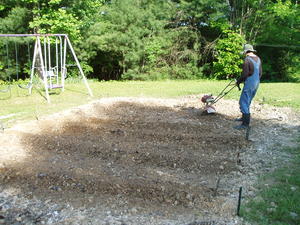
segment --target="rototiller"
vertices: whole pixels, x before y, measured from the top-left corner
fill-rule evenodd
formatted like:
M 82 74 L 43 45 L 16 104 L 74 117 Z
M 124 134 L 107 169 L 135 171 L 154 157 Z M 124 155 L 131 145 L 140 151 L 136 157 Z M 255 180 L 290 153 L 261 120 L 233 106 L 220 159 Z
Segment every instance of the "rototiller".
M 231 80 L 228 85 L 222 90 L 218 96 L 214 97 L 213 98 L 212 94 L 208 94 L 204 95 L 201 99 L 201 101 L 205 104 L 204 109 L 207 114 L 212 114 L 216 113 L 216 110 L 214 106 L 212 106 L 216 103 L 226 95 L 237 86 L 239 90 L 241 90 L 239 86 L 239 85 L 236 84 L 236 80 Z

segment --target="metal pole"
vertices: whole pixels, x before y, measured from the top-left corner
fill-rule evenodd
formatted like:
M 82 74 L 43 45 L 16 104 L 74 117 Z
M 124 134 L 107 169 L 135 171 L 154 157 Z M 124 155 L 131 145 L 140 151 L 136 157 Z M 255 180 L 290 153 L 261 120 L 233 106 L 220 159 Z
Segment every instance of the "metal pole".
M 51 63 L 51 48 L 50 39 L 51 38 L 47 37 L 48 52 L 48 61 L 49 59 L 48 64 L 49 68 L 47 69 L 50 71 L 52 66 Z
M 63 64 L 63 54 L 62 47 L 63 47 L 62 43 L 62 39 L 59 35 L 59 43 L 60 41 L 59 45 L 60 43 L 59 47 L 60 63 L 60 73 L 61 77 L 62 91 L 64 91 L 64 74 L 63 67 L 64 69 Z
M 16 61 L 15 64 L 16 68 L 17 82 L 19 79 L 19 75 L 18 66 L 19 68 L 18 63 L 18 47 L 16 41 L 15 44 L 15 57 Z
M 55 45 L 56 55 L 56 66 L 58 70 L 59 65 L 58 64 L 58 60 L 59 62 L 58 58 L 59 54 L 58 56 L 58 40 L 56 37 L 55 41 Z
M 44 38 L 44 61 L 45 65 L 44 63 L 45 69 L 47 71 L 48 71 L 47 66 L 47 49 L 46 42 L 46 38 Z
M 37 36 L 38 46 L 38 52 L 40 57 L 42 69 L 43 79 L 45 88 L 46 98 L 48 103 L 50 103 L 50 99 L 48 89 L 47 75 L 46 74 L 44 63 L 42 55 L 42 50 L 39 36 Z
M 81 67 L 76 55 L 74 50 L 68 37 L 67 36 L 65 37 L 67 41 L 71 51 L 76 62 L 78 68 L 81 74 L 86 87 L 88 89 L 89 95 L 93 97 L 93 94 L 89 86 L 86 78 Z
M 66 71 L 67 73 L 66 68 L 67 70 L 66 65 L 66 60 L 67 48 L 67 44 L 66 35 L 64 38 L 64 46 L 63 61 L 63 69 L 64 67 L 62 78 L 62 82 L 63 90 L 61 91 L 64 91 L 64 86 L 66 75 Z
M 240 216 L 240 208 L 241 204 L 242 192 L 242 187 L 240 187 L 239 190 L 238 204 L 237 209 L 237 216 Z
M 58 57 L 59 57 L 58 54 L 58 38 L 55 38 L 55 45 L 56 59 L 56 73 L 57 71 L 56 78 L 56 82 L 59 86 L 59 72 Z
M 29 93 L 30 95 L 32 94 L 32 90 L 33 84 L 32 86 L 33 81 L 34 71 L 36 61 L 37 49 L 37 40 L 36 38 L 34 50 L 33 59 L 31 70 L 30 81 L 31 85 L 29 89 Z
M 0 37 L 44 37 L 59 36 L 68 36 L 65 34 L 0 34 Z

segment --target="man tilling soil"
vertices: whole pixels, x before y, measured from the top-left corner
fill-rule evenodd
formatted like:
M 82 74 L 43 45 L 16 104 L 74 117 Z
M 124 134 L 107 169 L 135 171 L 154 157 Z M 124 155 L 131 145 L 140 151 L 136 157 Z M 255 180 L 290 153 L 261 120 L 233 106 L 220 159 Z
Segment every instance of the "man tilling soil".
M 255 54 L 256 50 L 254 50 L 253 46 L 247 43 L 244 47 L 243 53 L 246 56 L 244 61 L 242 74 L 240 78 L 237 80 L 236 85 L 239 86 L 244 81 L 244 87 L 243 87 L 239 102 L 240 108 L 241 114 L 242 112 L 242 117 L 235 120 L 243 122 L 239 125 L 233 128 L 240 129 L 244 129 L 249 127 L 250 121 L 250 106 L 259 86 L 261 75 L 262 77 L 262 70 L 261 61 L 259 57 Z

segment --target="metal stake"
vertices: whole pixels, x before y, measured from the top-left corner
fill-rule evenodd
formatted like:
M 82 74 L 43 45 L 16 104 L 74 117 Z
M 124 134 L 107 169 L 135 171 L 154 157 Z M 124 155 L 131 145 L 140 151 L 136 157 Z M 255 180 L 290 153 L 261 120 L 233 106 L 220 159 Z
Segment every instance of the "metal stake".
M 242 187 L 240 187 L 239 190 L 238 204 L 237 209 L 237 216 L 240 216 L 240 208 L 241 204 L 242 192 Z

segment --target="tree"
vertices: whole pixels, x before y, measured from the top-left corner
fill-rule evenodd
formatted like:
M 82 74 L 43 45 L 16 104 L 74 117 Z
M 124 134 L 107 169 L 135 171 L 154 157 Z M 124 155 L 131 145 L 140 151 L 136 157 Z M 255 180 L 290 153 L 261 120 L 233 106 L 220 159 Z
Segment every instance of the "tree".
M 173 9 L 173 5 L 166 1 L 134 0 L 115 0 L 110 2 L 101 8 L 101 15 L 97 17 L 97 22 L 89 30 L 87 34 L 87 47 L 86 52 L 89 52 L 90 63 L 94 63 L 95 71 L 101 73 L 100 79 L 120 79 L 122 75 L 130 73 L 133 74 L 144 73 L 148 65 L 153 65 L 154 62 L 158 60 L 159 56 L 164 53 L 164 50 L 170 43 L 163 38 L 164 28 L 168 22 Z M 133 78 L 132 75 L 128 75 L 127 78 Z M 105 63 L 99 64 L 100 61 Z
M 213 62 L 213 73 L 211 77 L 221 79 L 236 78 L 240 76 L 241 71 L 241 66 L 243 62 L 242 57 L 241 59 L 241 54 L 239 54 L 242 50 L 243 43 L 245 43 L 245 39 L 239 34 L 231 30 L 225 29 L 221 38 L 217 40 L 215 48 L 215 55 L 216 61 Z
M 30 23 L 30 27 L 34 29 L 40 33 L 67 33 L 74 42 L 80 41 L 82 35 L 80 34 L 84 33 L 92 22 L 92 17 L 95 13 L 97 9 L 102 5 L 102 0 L 88 0 L 84 1 L 66 0 L 23 0 L 32 3 L 34 17 L 32 22 Z
M 197 78 L 205 76 L 224 80 L 228 74 L 239 75 L 239 48 L 246 42 L 254 45 L 262 59 L 264 74 L 263 78 L 277 80 L 286 80 L 299 77 L 300 15 L 299 5 L 297 0 L 202 0 L 2 0 L 0 4 L 0 33 L 67 33 L 70 37 L 86 72 L 92 72 L 92 76 L 101 79 L 156 79 L 165 78 L 176 79 Z M 1 55 L 6 53 L 1 42 L 0 49 Z M 2 68 L 5 63 L 1 62 Z
M 4 2 L 0 4 L 0 33 L 63 33 L 68 34 L 77 51 L 83 41 L 82 36 L 93 22 L 93 17 L 102 4 L 103 0 L 58 0 L 4 0 Z M 82 60 L 84 69 L 90 70 L 90 67 Z
M 285 0 L 287 1 L 278 0 L 270 3 L 266 11 L 268 20 L 265 20 L 260 27 L 255 41 L 262 55 L 265 60 L 266 67 L 265 68 L 265 77 L 269 80 L 279 80 L 284 81 L 293 78 L 300 79 L 300 74 L 298 69 L 299 67 L 297 61 L 299 60 L 300 42 L 300 8 L 296 1 Z
M 247 42 L 256 45 L 259 53 L 263 60 L 264 79 L 273 80 L 287 80 L 291 77 L 295 77 L 297 72 L 297 60 L 295 60 L 299 54 L 299 50 L 300 40 L 299 26 L 300 26 L 299 6 L 297 1 L 285 0 L 256 0 L 252 1 L 246 0 L 230 0 L 229 3 L 231 8 L 230 21 L 234 28 L 239 30 L 240 33 L 244 35 Z M 299 71 L 298 76 L 300 78 Z

